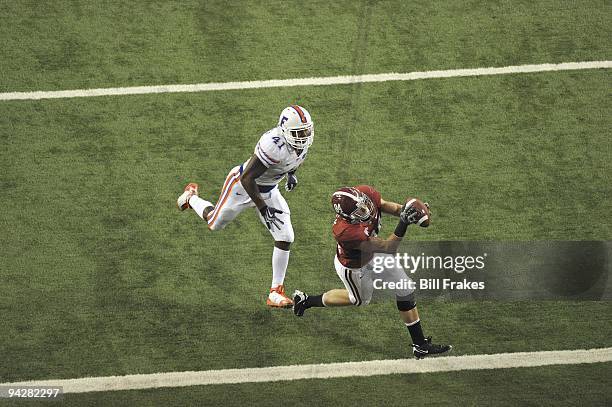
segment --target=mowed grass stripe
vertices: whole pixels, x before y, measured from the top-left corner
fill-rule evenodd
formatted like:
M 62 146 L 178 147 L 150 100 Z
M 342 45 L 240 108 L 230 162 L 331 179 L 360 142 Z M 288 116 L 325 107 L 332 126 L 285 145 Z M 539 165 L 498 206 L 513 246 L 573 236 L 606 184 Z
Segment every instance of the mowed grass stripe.
M 612 361 L 612 348 L 601 348 L 597 349 L 506 353 L 482 355 L 469 355 L 418 360 L 412 359 L 384 360 L 321 364 L 300 365 L 257 368 L 211 370 L 207 371 L 175 372 L 119 376 L 80 378 L 76 379 L 31 381 L 0 384 L 2 386 L 38 386 L 63 387 L 64 393 L 81 393 L 103 391 L 115 391 L 170 387 L 180 387 L 219 384 L 230 384 L 334 378 L 376 376 L 380 375 L 449 372 L 453 371 L 536 367 L 554 365 L 567 365 L 608 362 Z
M 31 100 L 64 98 L 127 95 L 164 93 L 198 92 L 269 88 L 282 87 L 339 85 L 344 84 L 395 81 L 406 81 L 427 79 L 478 76 L 541 72 L 612 68 L 612 61 L 589 61 L 587 62 L 574 62 L 554 64 L 520 65 L 516 66 L 463 69 L 402 73 L 391 73 L 307 78 L 295 79 L 213 83 L 127 87 L 50 91 L 16 92 L 0 93 L 0 100 L 6 101 L 15 100 Z

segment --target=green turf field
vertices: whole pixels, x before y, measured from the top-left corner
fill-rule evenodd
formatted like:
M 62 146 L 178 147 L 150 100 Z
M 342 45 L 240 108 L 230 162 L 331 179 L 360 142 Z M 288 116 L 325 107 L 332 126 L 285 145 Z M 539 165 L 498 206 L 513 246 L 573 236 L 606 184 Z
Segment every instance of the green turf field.
M 413 194 L 432 203 L 435 218 L 431 228 L 410 232 L 414 240 L 612 240 L 611 72 L 607 69 L 577 71 L 334 86 L 29 101 L 0 101 L 0 281 L 1 287 L 0 382 L 23 380 L 351 361 L 409 357 L 409 339 L 391 302 L 356 310 L 316 310 L 298 321 L 289 310 L 270 310 L 264 306 L 270 278 L 271 238 L 252 212 L 244 213 L 224 231 L 211 233 L 196 215 L 176 211 L 175 200 L 188 180 L 201 183 L 201 195 L 215 201 L 227 172 L 251 154 L 260 134 L 275 125 L 280 110 L 291 102 L 308 107 L 316 124 L 316 139 L 299 174 L 300 185 L 287 195 L 296 234 L 286 282 L 289 290 L 323 291 L 341 285 L 333 269 L 330 194 L 341 185 L 370 182 L 392 201 Z M 596 1 L 316 2 L 137 2 L 0 2 L 0 92 L 290 78 L 612 59 L 611 4 Z M 548 404 L 552 399 L 604 406 L 612 394 L 600 382 L 611 374 L 609 364 L 444 374 L 243 385 L 66 396 L 67 404 L 197 404 L 263 404 L 265 394 L 283 393 L 303 406 L 310 396 L 321 405 L 353 401 L 375 406 L 379 389 L 392 394 L 381 402 L 400 406 L 405 399 L 430 404 Z M 430 300 L 419 302 L 427 332 L 453 343 L 458 354 L 612 347 L 611 302 L 450 302 Z M 403 385 L 416 395 L 397 396 Z M 349 396 L 339 394 L 345 383 L 352 387 Z M 383 234 L 394 230 L 388 220 Z M 594 390 L 586 394 L 575 383 Z
M 495 375 L 486 370 L 482 371 L 411 375 L 396 375 L 375 377 L 340 379 L 310 380 L 299 382 L 280 382 L 263 385 L 259 384 L 193 387 L 108 393 L 106 401 L 115 405 L 133 405 L 137 403 L 152 405 L 165 405 L 174 403 L 185 406 L 218 405 L 234 405 L 236 400 L 248 400 L 250 406 L 270 406 L 270 394 L 282 394 L 283 399 L 294 406 L 331 405 L 365 405 L 388 406 L 421 405 L 440 405 L 553 406 L 603 406 L 611 403 L 610 392 L 602 378 L 612 376 L 612 363 L 591 365 L 559 366 L 540 368 L 507 369 Z M 100 393 L 67 395 L 64 400 L 66 405 L 94 405 L 100 402 Z

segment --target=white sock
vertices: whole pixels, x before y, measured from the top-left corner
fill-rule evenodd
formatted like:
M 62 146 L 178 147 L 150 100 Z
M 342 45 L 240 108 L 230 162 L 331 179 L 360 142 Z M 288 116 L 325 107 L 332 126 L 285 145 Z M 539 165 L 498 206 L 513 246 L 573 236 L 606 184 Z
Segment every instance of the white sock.
M 193 195 L 189 200 L 189 204 L 196 212 L 202 219 L 206 220 L 204 216 L 204 210 L 208 207 L 213 207 L 212 203 L 201 198 L 195 195 Z
M 283 284 L 288 264 L 290 252 L 274 247 L 272 259 L 272 267 L 273 275 L 271 288 L 275 288 L 279 285 Z

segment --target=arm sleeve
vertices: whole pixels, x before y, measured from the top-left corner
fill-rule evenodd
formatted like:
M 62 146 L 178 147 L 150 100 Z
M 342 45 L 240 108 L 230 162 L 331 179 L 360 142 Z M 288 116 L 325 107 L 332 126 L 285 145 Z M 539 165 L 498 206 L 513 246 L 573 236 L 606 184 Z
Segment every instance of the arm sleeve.
M 261 162 L 268 168 L 272 166 L 276 165 L 280 163 L 281 153 L 280 155 L 281 150 L 278 146 L 283 144 L 285 142 L 279 137 L 274 137 L 266 133 L 260 139 L 255 148 L 254 154 L 258 157 Z M 275 142 L 275 139 L 279 139 Z

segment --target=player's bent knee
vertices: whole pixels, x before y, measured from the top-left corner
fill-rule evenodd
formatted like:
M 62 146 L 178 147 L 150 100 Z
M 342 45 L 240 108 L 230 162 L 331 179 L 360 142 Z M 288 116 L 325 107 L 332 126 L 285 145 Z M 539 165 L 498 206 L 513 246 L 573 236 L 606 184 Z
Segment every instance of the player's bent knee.
M 276 241 L 280 241 L 289 243 L 290 244 L 294 242 L 294 232 L 292 228 L 288 228 L 290 229 L 284 230 L 281 233 L 274 236 Z
M 223 229 L 225 225 L 224 225 L 220 223 L 208 223 L 208 229 L 211 231 L 215 231 Z
M 416 306 L 416 302 L 414 298 L 404 299 L 399 299 L 398 297 L 397 302 L 397 307 L 399 311 L 409 311 L 415 308 Z
M 368 305 L 370 303 L 370 299 L 367 299 L 357 298 L 354 296 L 349 292 L 349 299 L 352 305 L 360 307 Z
M 295 236 L 294 233 L 293 228 L 290 228 L 287 234 L 287 238 L 286 241 L 293 244 Z

